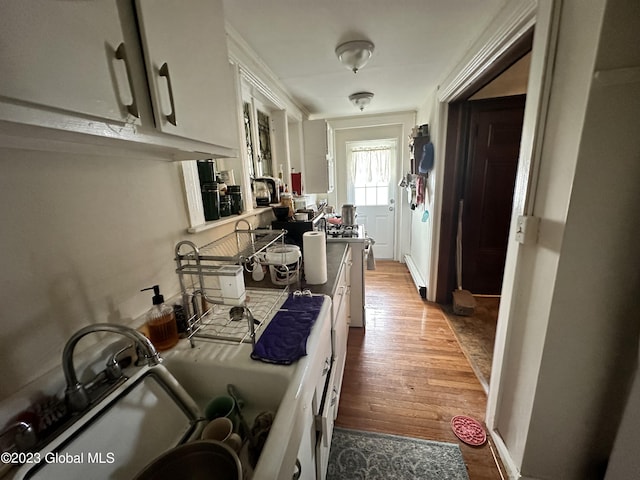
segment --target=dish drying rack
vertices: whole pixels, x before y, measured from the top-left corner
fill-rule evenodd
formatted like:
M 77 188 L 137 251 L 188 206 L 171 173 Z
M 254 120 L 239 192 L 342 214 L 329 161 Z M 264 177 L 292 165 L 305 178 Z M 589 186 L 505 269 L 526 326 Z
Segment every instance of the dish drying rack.
M 248 343 L 255 345 L 255 334 L 262 330 L 266 323 L 280 308 L 288 297 L 288 289 L 265 289 L 253 288 L 246 290 L 246 299 L 243 306 L 234 306 L 216 303 L 212 305 L 200 315 L 196 314 L 189 319 L 189 327 L 188 337 L 193 348 L 196 339 L 227 342 L 239 344 Z M 235 319 L 231 311 L 238 308 L 250 311 L 250 316 L 243 315 L 241 319 Z M 253 325 L 249 326 L 250 321 Z
M 190 241 L 181 241 L 175 246 L 176 272 L 179 277 L 183 306 L 186 313 L 187 333 L 191 346 L 195 347 L 195 338 L 241 343 L 255 343 L 255 334 L 284 302 L 288 291 L 288 285 L 278 289 L 262 288 L 245 289 L 243 271 L 252 272 L 254 268 L 270 265 L 262 258 L 258 261 L 257 255 L 265 253 L 268 248 L 279 243 L 284 246 L 286 230 L 254 230 L 246 220 L 239 220 L 233 232 L 201 247 Z M 231 318 L 230 310 L 235 306 L 243 307 L 248 314 L 240 321 Z M 247 223 L 248 229 L 238 229 L 241 222 Z M 279 265 L 280 268 L 288 269 L 287 265 Z

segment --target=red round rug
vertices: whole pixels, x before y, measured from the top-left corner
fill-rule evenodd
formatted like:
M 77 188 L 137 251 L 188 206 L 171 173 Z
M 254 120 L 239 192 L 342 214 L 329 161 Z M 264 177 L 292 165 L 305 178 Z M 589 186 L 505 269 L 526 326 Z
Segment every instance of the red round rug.
M 479 446 L 484 444 L 487 438 L 486 433 L 481 423 L 471 417 L 463 415 L 453 416 L 451 422 L 451 426 L 454 433 L 460 440 L 467 444 L 474 446 Z

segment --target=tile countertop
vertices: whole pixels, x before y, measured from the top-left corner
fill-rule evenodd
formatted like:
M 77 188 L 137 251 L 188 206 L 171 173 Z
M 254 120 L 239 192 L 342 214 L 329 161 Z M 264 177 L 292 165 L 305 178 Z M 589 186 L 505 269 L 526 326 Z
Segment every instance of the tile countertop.
M 298 289 L 308 289 L 315 294 L 322 294 L 327 295 L 333 298 L 337 284 L 339 270 L 347 250 L 348 244 L 344 242 L 327 242 L 326 248 L 327 260 L 327 282 L 319 285 L 308 285 L 304 279 L 300 283 L 296 282 L 288 286 L 291 292 Z M 246 288 L 283 288 L 272 284 L 268 271 L 265 275 L 265 279 L 260 282 L 256 282 L 251 278 L 251 274 L 245 271 L 244 279 Z

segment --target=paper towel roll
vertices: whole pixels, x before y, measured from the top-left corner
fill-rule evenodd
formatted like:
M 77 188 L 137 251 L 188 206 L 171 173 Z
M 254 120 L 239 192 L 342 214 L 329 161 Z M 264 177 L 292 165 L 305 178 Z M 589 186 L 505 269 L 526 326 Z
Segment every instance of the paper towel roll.
M 312 231 L 308 231 L 303 234 L 303 252 L 304 268 L 306 283 L 314 285 L 327 283 L 326 241 L 324 232 Z

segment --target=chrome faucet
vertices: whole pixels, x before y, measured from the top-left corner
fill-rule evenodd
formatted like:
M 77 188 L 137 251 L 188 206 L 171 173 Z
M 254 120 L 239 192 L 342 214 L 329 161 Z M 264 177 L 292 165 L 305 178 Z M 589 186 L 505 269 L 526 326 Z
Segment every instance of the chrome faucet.
M 73 361 L 73 354 L 75 347 L 79 340 L 88 334 L 101 331 L 121 334 L 133 340 L 136 346 L 136 350 L 143 355 L 149 366 L 159 364 L 162 360 L 150 340 L 138 331 L 126 326 L 114 324 L 99 323 L 87 326 L 76 332 L 67 342 L 63 351 L 62 366 L 67 386 L 65 392 L 65 398 L 70 409 L 75 412 L 81 411 L 87 408 L 90 404 L 90 400 L 85 385 L 78 381 Z

